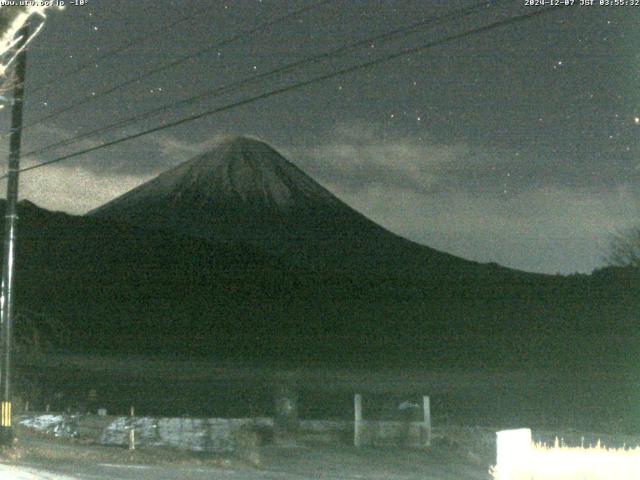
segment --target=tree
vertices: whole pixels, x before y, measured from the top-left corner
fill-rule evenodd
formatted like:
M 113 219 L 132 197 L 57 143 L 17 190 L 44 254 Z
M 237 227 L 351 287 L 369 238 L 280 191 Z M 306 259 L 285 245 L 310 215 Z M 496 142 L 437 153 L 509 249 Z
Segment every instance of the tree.
M 610 241 L 607 254 L 605 255 L 605 259 L 609 265 L 623 267 L 640 267 L 640 225 L 613 235 Z

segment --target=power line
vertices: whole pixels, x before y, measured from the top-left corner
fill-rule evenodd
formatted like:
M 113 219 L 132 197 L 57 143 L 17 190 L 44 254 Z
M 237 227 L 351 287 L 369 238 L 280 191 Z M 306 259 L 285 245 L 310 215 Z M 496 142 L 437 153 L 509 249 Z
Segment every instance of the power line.
M 402 35 L 407 35 L 423 27 L 439 22 L 462 18 L 487 7 L 500 3 L 505 0 L 488 0 L 471 7 L 462 8 L 451 12 L 414 23 L 406 27 L 396 29 L 361 40 L 348 45 L 279 67 L 271 71 L 245 78 L 237 81 L 170 104 L 165 105 L 151 110 L 81 134 L 29 152 L 25 153 L 24 157 L 40 154 L 55 148 L 69 145 L 93 135 L 121 127 L 149 118 L 165 111 L 189 104 L 207 97 L 216 97 L 236 90 L 245 85 L 280 74 L 311 63 L 318 63 L 323 60 L 340 55 L 355 48 L 375 42 L 386 41 Z
M 114 92 L 122 88 L 140 81 L 163 71 L 170 69 L 218 48 L 225 46 L 242 38 L 243 36 L 250 35 L 258 31 L 321 7 L 334 0 L 321 0 L 313 4 L 299 9 L 287 14 L 262 23 L 233 35 L 227 39 L 215 44 L 199 50 L 191 54 L 169 63 L 152 69 L 142 74 L 124 81 L 99 93 L 93 93 L 66 107 L 57 110 L 31 123 L 24 126 L 23 130 L 35 126 L 87 103 Z
M 408 55 L 416 53 L 473 35 L 486 32 L 505 26 L 525 21 L 542 15 L 549 12 L 561 10 L 563 5 L 539 10 L 526 14 L 498 21 L 485 26 L 470 30 L 462 33 L 456 34 L 415 47 L 409 47 L 368 62 L 348 67 L 288 86 L 277 89 L 194 115 L 163 125 L 159 126 L 125 137 L 108 142 L 28 167 L 22 168 L 18 172 L 27 172 L 82 155 L 154 133 L 163 130 L 177 126 L 241 106 L 298 89 L 340 76 L 371 67 Z M 0 178 L 5 178 L 6 174 Z
M 206 8 L 200 9 L 194 14 L 182 17 L 170 23 L 138 37 L 120 46 L 108 51 L 88 62 L 80 65 L 70 71 L 60 73 L 55 75 L 56 82 L 82 72 L 98 63 L 129 49 L 133 47 L 147 42 L 157 35 L 162 34 L 183 23 L 200 17 L 204 11 L 209 10 L 209 5 Z M 30 94 L 34 94 L 48 87 L 48 85 L 42 85 L 30 89 Z

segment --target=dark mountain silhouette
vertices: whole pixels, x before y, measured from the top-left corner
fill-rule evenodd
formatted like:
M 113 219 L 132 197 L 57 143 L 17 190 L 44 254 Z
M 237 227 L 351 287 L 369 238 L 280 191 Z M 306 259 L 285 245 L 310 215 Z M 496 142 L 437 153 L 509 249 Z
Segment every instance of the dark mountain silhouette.
M 561 276 L 538 275 L 467 261 L 400 238 L 355 212 L 260 141 L 235 139 L 154 179 L 88 215 L 76 216 L 44 210 L 26 201 L 19 205 L 17 268 L 17 311 L 32 312 L 61 326 L 58 347 L 66 350 L 206 355 L 218 358 L 261 362 L 294 360 L 307 363 L 418 364 L 425 366 L 540 365 L 622 365 L 638 353 L 637 317 L 640 305 L 640 276 L 635 269 L 604 269 L 591 275 Z
M 478 264 L 411 242 L 388 231 L 345 204 L 265 143 L 244 137 L 234 137 L 221 142 L 213 149 L 168 171 L 89 213 L 92 217 L 122 221 L 147 228 L 169 230 L 208 239 L 215 242 L 244 242 L 254 244 L 276 255 L 284 255 L 291 261 L 302 261 L 306 264 L 354 268 L 391 266 L 396 269 L 418 269 L 461 274 L 476 270 Z

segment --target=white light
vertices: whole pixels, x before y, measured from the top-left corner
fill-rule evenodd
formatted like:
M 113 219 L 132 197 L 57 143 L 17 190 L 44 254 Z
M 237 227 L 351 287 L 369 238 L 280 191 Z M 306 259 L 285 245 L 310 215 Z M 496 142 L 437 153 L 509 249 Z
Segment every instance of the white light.
M 557 438 L 554 447 L 531 443 L 531 433 L 529 429 L 514 430 L 497 432 L 497 465 L 490 470 L 495 480 L 545 479 L 588 480 L 627 480 L 633 478 L 640 478 L 640 448 L 630 449 L 608 449 L 601 446 L 600 442 L 594 447 L 568 447 L 561 445 Z
M 33 6 L 0 6 L 3 9 L 11 8 L 12 9 L 6 16 L 7 25 L 0 31 L 0 57 L 5 57 L 10 51 L 13 55 L 9 58 L 0 58 L 0 76 L 4 76 L 7 69 L 13 62 L 17 56 L 19 52 L 12 52 L 12 50 L 18 43 L 21 39 L 17 35 L 20 30 L 34 14 L 46 19 L 45 10 L 51 7 L 43 5 Z M 44 26 L 44 21 L 28 36 L 25 46 L 35 38 Z M 42 4 L 46 2 L 28 2 L 31 3 L 38 3 Z
M 519 466 L 530 462 L 531 446 L 531 429 L 518 429 L 516 430 L 507 430 L 497 432 L 497 464 L 494 478 L 497 480 L 508 480 L 511 472 Z

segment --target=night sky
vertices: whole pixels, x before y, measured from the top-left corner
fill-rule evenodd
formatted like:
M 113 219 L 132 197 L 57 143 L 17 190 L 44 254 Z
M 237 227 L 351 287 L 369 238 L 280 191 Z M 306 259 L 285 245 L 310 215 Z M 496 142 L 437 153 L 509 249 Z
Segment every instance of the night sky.
M 468 37 L 208 117 L 22 175 L 20 195 L 46 208 L 81 214 L 211 147 L 222 135 L 247 134 L 266 141 L 351 206 L 392 231 L 429 246 L 467 258 L 536 272 L 589 272 L 600 266 L 610 234 L 638 223 L 640 192 L 640 6 L 574 6 Z M 248 77 L 476 3 L 468 1 L 388 0 L 332 0 L 308 12 L 250 34 L 242 34 L 256 25 L 317 2 L 286 0 L 201 1 L 197 0 L 88 0 L 88 4 L 50 12 L 44 31 L 33 43 L 28 60 L 24 145 L 25 152 Z M 256 82 L 222 96 L 207 98 L 46 154 L 23 159 L 27 166 L 348 66 L 536 10 L 521 1 L 506 1 L 455 21 L 441 22 L 390 42 L 376 41 L 310 66 Z M 115 85 L 206 48 L 210 51 L 107 95 L 100 94 Z M 96 99 L 29 128 L 30 124 L 95 92 Z M 105 53 L 144 36 L 134 47 L 103 59 Z M 0 122 L 8 128 L 9 107 L 0 112 Z M 150 33 L 190 16 L 194 16 L 158 33 Z M 93 66 L 67 76 L 89 62 Z M 215 47 L 234 35 L 238 40 Z

